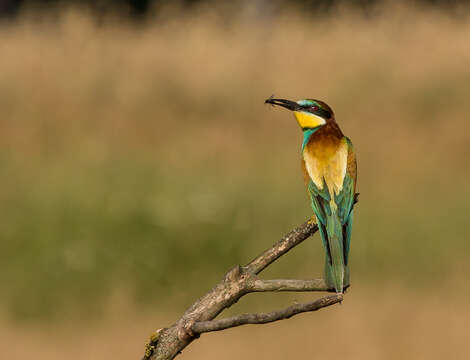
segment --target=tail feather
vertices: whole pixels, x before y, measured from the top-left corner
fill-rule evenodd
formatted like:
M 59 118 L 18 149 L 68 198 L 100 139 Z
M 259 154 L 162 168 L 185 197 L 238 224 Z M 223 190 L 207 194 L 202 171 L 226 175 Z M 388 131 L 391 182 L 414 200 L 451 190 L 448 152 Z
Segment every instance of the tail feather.
M 327 260 L 325 266 L 325 277 L 328 285 L 332 288 L 334 288 L 337 293 L 342 293 L 345 282 L 345 276 L 349 277 L 349 275 L 345 269 L 345 264 L 343 242 L 343 229 L 340 220 L 336 211 L 332 211 L 331 215 L 328 215 L 326 219 L 326 230 L 328 250 L 327 253 Z
M 322 193 L 310 180 L 309 188 L 313 209 L 317 219 L 320 234 L 325 250 L 326 255 L 325 268 L 325 280 L 329 289 L 334 289 L 337 293 L 342 293 L 344 289 L 348 287 L 350 283 L 349 274 L 348 257 L 350 245 L 353 212 L 352 208 L 354 196 L 351 197 L 352 200 L 341 195 L 330 196 L 329 190 L 324 182 Z M 346 207 L 351 206 L 345 211 L 345 203 L 347 201 Z M 351 180 L 347 184 L 352 185 Z M 353 191 L 349 192 L 354 195 Z

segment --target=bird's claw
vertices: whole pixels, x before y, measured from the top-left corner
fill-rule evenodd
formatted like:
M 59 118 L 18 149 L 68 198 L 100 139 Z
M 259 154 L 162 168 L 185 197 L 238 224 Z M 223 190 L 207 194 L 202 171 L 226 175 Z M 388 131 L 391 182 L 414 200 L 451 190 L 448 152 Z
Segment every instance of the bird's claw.
M 306 222 L 310 225 L 316 225 L 318 223 L 317 220 L 316 216 L 314 215 Z

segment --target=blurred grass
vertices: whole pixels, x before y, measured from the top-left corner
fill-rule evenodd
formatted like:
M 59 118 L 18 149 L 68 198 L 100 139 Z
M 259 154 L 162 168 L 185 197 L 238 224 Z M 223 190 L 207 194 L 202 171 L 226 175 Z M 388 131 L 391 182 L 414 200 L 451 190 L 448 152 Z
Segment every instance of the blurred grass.
M 356 285 L 348 295 L 348 299 L 342 304 L 313 313 L 307 313 L 289 320 L 260 326 L 244 326 L 220 332 L 206 334 L 186 348 L 180 356 L 184 359 L 238 359 L 242 356 L 248 359 L 268 358 L 278 360 L 289 358 L 299 358 L 312 357 L 338 359 L 395 359 L 399 357 L 405 359 L 468 359 L 470 348 L 466 340 L 469 314 L 468 299 L 441 292 L 430 292 L 424 295 L 411 292 L 406 288 L 390 284 L 385 288 L 369 289 Z M 102 358 L 125 359 L 140 357 L 143 352 L 145 340 L 155 329 L 172 323 L 176 317 L 175 313 L 166 313 L 160 309 L 157 313 L 143 315 L 141 309 L 131 310 L 118 299 L 114 298 L 108 318 L 92 324 L 72 321 L 59 323 L 23 326 L 15 324 L 5 328 L 4 324 L 0 325 L 0 341 L 3 357 L 15 359 L 29 357 L 33 352 L 36 359 L 58 359 L 66 357 L 75 360 Z M 264 311 L 268 306 L 265 301 Z
M 457 18 L 426 8 L 378 7 L 374 17 L 366 18 L 354 12 L 339 9 L 335 16 L 311 19 L 294 11 L 260 18 L 248 12 L 228 19 L 212 11 L 164 16 L 139 27 L 112 19 L 98 26 L 85 12 L 71 10 L 52 20 L 27 14 L 16 24 L 3 24 L 0 30 L 0 107 L 2 111 L 0 122 L 0 211 L 3 220 L 0 229 L 0 304 L 9 317 L 17 319 L 53 319 L 71 308 L 90 317 L 101 314 L 116 290 L 127 294 L 138 306 L 188 304 L 235 264 L 246 262 L 311 215 L 299 165 L 300 130 L 288 113 L 263 105 L 263 100 L 274 92 L 279 98 L 322 98 L 332 105 L 343 131 L 353 140 L 358 155 L 360 204 L 355 218 L 351 264 L 353 284 L 380 289 L 390 283 L 400 283 L 412 290 L 449 289 L 468 274 L 468 231 L 465 227 L 470 198 L 467 179 L 470 174 L 469 154 L 470 28 L 467 11 Z M 267 271 L 267 276 L 310 277 L 321 275 L 323 251 L 317 238 L 304 244 Z

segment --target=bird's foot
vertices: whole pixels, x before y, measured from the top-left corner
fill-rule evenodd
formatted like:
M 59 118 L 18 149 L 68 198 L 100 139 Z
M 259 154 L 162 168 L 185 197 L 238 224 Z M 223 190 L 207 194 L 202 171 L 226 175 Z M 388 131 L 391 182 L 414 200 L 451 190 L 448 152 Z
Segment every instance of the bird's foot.
M 314 215 L 306 222 L 310 225 L 316 225 L 318 223 L 317 220 L 316 216 Z
M 343 289 L 343 294 L 345 294 L 350 287 L 349 283 L 348 285 L 345 285 Z M 334 288 L 330 288 L 326 290 L 327 292 L 336 293 L 336 289 Z

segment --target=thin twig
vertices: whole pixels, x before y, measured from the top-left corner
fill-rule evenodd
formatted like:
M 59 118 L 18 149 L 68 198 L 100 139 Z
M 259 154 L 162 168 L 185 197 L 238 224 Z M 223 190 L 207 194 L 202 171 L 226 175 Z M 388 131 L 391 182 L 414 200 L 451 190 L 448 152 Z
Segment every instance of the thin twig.
M 328 287 L 323 279 L 303 280 L 280 279 L 272 280 L 264 280 L 256 279 L 249 284 L 248 287 L 249 292 L 272 292 L 285 291 L 297 292 L 320 291 L 328 291 Z
M 197 322 L 193 324 L 192 329 L 193 333 L 200 334 L 206 332 L 217 331 L 248 324 L 263 324 L 285 319 L 289 318 L 300 313 L 315 311 L 342 301 L 344 296 L 341 294 L 330 295 L 312 302 L 301 304 L 295 304 L 287 308 L 267 313 L 242 314 L 224 319 L 208 321 Z

